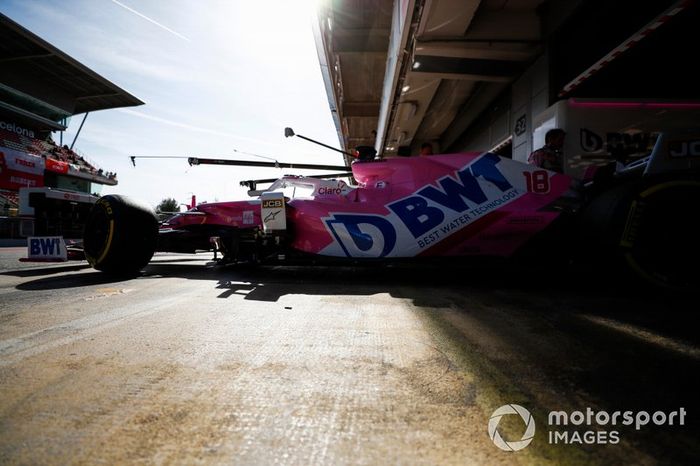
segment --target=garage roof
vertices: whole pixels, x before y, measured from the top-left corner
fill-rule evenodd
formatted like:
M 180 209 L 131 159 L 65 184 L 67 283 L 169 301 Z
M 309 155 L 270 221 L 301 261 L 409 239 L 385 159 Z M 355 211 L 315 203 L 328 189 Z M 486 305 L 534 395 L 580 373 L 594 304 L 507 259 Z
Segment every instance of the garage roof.
M 697 2 L 682 0 L 661 0 L 654 2 L 590 0 L 332 0 L 318 13 L 317 38 L 322 65 L 328 63 L 324 76 L 341 144 L 348 151 L 359 145 L 373 145 L 382 156 L 396 155 L 401 146 L 416 154 L 422 142 L 432 142 L 437 153 L 461 150 L 466 135 L 471 134 L 486 114 L 496 115 L 500 108 L 510 108 L 512 84 L 526 73 L 541 56 L 545 58 L 547 74 L 536 77 L 546 83 L 548 104 L 561 97 L 696 100 L 699 92 L 692 73 L 685 72 L 689 48 L 698 41 L 697 23 L 700 12 Z M 505 139 L 491 143 L 507 144 Z M 505 127 L 503 134 L 512 132 Z
M 12 99 L 11 104 L 25 109 L 29 104 L 33 113 L 56 121 L 65 116 L 112 108 L 142 105 L 142 101 L 117 86 L 2 14 L 0 14 L 0 86 L 2 100 Z
M 350 150 L 357 145 L 375 145 L 381 154 L 395 155 L 399 146 L 419 146 L 422 141 L 439 142 L 445 148 L 463 132 L 466 120 L 483 111 L 484 107 L 507 87 L 541 51 L 540 24 L 536 9 L 543 0 L 498 1 L 494 0 L 439 0 L 423 1 L 359 0 L 347 1 L 337 0 L 319 14 L 327 61 L 331 66 L 327 78 L 334 85 L 342 145 Z

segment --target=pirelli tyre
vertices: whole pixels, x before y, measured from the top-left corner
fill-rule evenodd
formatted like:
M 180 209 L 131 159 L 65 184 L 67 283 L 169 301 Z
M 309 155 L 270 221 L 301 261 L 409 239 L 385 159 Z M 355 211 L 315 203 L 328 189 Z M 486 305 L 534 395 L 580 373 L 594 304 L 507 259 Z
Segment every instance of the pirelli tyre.
M 86 222 L 84 234 L 84 249 L 87 260 L 95 269 L 114 274 L 135 274 L 148 264 L 156 248 L 158 233 L 158 221 L 152 209 L 148 206 L 121 195 L 108 195 L 99 199 L 94 206 Z
M 642 180 L 615 188 L 597 197 L 586 209 L 583 215 L 580 231 L 585 253 L 601 265 L 611 258 L 646 282 L 666 289 L 686 292 L 700 290 L 700 229 L 698 219 L 700 215 L 700 180 L 693 178 L 674 178 L 669 176 L 648 180 Z
M 619 241 L 619 247 L 626 263 L 637 275 L 654 284 L 681 291 L 698 291 L 700 286 L 700 189 L 700 180 L 690 179 L 666 179 L 646 184 L 632 198 L 626 213 L 625 222 Z

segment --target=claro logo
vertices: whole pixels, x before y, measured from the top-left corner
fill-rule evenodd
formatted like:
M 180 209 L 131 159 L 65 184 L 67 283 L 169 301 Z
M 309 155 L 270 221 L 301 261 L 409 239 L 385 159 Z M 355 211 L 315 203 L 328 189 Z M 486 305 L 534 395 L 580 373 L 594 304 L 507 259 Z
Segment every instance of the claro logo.
M 318 194 L 322 195 L 329 194 L 341 195 L 343 191 L 342 192 L 342 188 L 321 187 L 318 190 Z

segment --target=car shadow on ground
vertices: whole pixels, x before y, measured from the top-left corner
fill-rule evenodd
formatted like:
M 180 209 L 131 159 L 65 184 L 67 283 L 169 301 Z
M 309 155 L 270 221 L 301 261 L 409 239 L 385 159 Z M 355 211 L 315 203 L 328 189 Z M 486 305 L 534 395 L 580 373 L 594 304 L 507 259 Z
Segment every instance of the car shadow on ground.
M 135 276 L 117 276 L 105 274 L 95 271 L 87 271 L 89 272 L 79 274 L 55 276 L 43 278 L 19 284 L 15 288 L 22 291 L 31 291 L 54 290 L 115 283 L 131 280 Z
M 0 276 L 5 276 L 22 277 L 20 278 L 48 275 L 81 270 L 89 268 L 91 266 L 86 262 L 81 262 L 81 263 L 66 265 L 40 268 L 22 269 L 3 272 L 0 272 Z

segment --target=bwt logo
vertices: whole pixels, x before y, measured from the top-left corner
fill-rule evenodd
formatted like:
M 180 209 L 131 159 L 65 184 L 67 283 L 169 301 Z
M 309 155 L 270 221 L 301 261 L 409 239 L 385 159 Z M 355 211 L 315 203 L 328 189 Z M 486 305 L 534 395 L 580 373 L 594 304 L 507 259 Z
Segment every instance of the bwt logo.
M 521 450 L 528 446 L 534 438 L 536 428 L 534 419 L 527 409 L 517 404 L 508 404 L 500 407 L 494 411 L 489 420 L 488 427 L 489 436 L 495 445 L 500 449 L 506 451 L 516 451 Z M 525 424 L 526 428 L 520 440 L 514 441 L 505 441 L 497 429 L 502 417 L 508 415 L 519 415 Z
M 478 178 L 490 182 L 503 193 L 514 187 L 496 165 L 501 161 L 497 155 L 485 154 L 469 165 L 451 175 L 446 176 L 438 180 L 438 187 L 430 185 L 423 187 L 410 195 L 387 205 L 388 209 L 394 214 L 393 223 L 382 216 L 362 214 L 334 214 L 326 220 L 326 224 L 340 246 L 348 257 L 383 257 L 391 253 L 396 244 L 397 234 L 396 226 L 416 239 L 437 228 L 445 222 L 448 215 L 461 214 L 490 200 L 479 183 Z
M 604 148 L 606 153 L 611 155 L 622 154 L 629 155 L 647 151 L 652 140 L 652 133 L 635 133 L 607 132 L 604 137 L 586 128 L 580 128 L 580 146 L 583 151 L 590 153 L 602 151 Z
M 391 210 L 397 215 L 415 238 L 420 236 L 438 227 L 445 219 L 443 208 L 429 205 L 428 200 L 432 202 L 457 213 L 462 213 L 469 209 L 480 205 L 489 200 L 476 179 L 480 177 L 496 185 L 503 193 L 514 187 L 496 166 L 500 159 L 497 155 L 486 154 L 475 162 L 458 172 L 456 179 L 451 176 L 447 176 L 439 180 L 440 189 L 433 186 L 427 186 L 408 197 L 388 205 Z
M 52 256 L 61 254 L 61 243 L 60 238 L 31 238 L 29 244 L 30 256 Z

